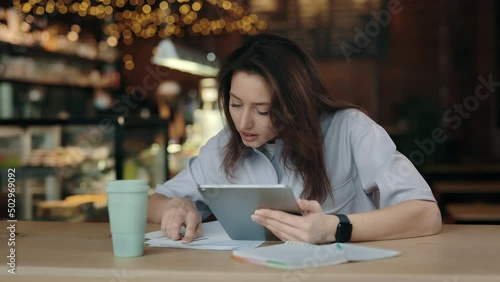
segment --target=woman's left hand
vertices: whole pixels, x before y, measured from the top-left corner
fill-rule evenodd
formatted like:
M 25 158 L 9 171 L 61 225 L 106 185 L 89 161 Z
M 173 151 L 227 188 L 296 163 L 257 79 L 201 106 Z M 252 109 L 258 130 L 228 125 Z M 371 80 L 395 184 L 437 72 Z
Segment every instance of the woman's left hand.
M 323 213 L 320 205 L 317 201 L 313 201 L 298 199 L 297 202 L 304 215 L 299 216 L 280 211 L 267 209 L 257 209 L 252 216 L 253 221 L 262 225 L 272 232 L 283 241 L 296 241 L 317 244 L 329 243 L 335 241 L 336 226 L 338 225 L 338 218 L 335 216 L 330 216 Z

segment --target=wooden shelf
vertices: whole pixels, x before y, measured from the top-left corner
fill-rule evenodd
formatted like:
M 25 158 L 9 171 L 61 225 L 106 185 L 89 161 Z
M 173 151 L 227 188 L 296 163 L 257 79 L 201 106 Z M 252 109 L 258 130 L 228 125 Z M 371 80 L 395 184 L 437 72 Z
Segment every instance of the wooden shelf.
M 70 88 L 93 89 L 100 88 L 102 89 L 115 90 L 119 88 L 119 86 L 105 85 L 98 85 L 84 84 L 72 83 L 50 82 L 45 81 L 41 80 L 37 80 L 21 78 L 7 78 L 0 76 L 0 80 L 3 82 L 7 82 L 24 84 L 37 85 L 51 87 L 63 87 Z
M 68 83 L 48 82 L 40 80 L 35 80 L 19 78 L 10 78 L 0 77 L 1 80 L 5 82 L 19 83 L 45 86 L 62 87 L 72 87 L 72 88 L 76 87 L 86 89 L 92 89 L 100 87 L 98 86 L 88 85 L 72 83 Z M 105 86 L 104 86 L 101 88 L 110 88 Z
M 71 54 L 47 50 L 42 47 L 38 46 L 32 46 L 20 45 L 7 42 L 3 41 L 0 41 L 0 47 L 5 50 L 10 50 L 16 54 L 21 55 L 29 55 L 33 56 L 40 55 L 49 54 L 56 57 L 69 59 L 72 60 L 76 60 L 88 62 L 106 64 L 112 64 L 118 61 L 116 57 L 114 60 L 106 60 L 99 58 L 93 58 L 83 57 L 76 54 Z

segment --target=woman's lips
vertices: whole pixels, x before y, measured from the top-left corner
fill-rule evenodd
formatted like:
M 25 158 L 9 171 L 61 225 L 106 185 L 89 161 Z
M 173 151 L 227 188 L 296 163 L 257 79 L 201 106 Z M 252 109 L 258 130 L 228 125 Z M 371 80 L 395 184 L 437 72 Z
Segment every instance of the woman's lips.
M 258 135 L 257 134 L 253 134 L 245 132 L 240 132 L 240 134 L 243 140 L 247 141 L 248 142 L 252 142 L 252 141 L 256 140 Z

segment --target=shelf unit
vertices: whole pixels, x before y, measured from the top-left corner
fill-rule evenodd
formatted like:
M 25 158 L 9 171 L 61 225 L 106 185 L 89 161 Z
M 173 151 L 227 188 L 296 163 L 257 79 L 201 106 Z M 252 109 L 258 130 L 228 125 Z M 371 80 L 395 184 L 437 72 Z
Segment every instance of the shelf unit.
M 153 132 L 155 127 L 160 134 L 166 134 L 161 137 L 168 141 L 168 120 L 155 119 L 147 120 L 130 118 L 124 119 L 117 117 L 108 117 L 99 119 L 44 119 L 40 120 L 30 119 L 0 120 L 0 143 L 3 138 L 18 138 L 18 148 L 10 149 L 19 155 L 19 162 L 12 161 L 5 163 L 6 158 L 2 157 L 2 151 L 0 151 L 0 184 L 6 184 L 4 170 L 11 168 L 16 168 L 16 176 L 19 187 L 17 190 L 22 220 L 34 220 L 34 195 L 42 195 L 43 200 L 48 201 L 62 200 L 65 196 L 86 194 L 103 193 L 104 182 L 110 180 L 108 175 L 114 171 L 115 179 L 124 179 L 125 159 L 128 153 L 126 144 L 133 138 L 142 139 L 146 138 L 142 132 L 134 135 L 129 134 L 135 130 L 139 129 Z M 63 135 L 71 136 L 80 141 L 79 145 L 91 152 L 99 149 L 100 143 L 93 144 L 92 136 L 83 137 L 88 139 L 82 141 L 81 136 L 73 135 L 70 129 L 75 129 L 83 135 L 88 134 L 90 130 L 101 130 L 101 134 L 110 134 L 103 140 L 112 140 L 111 161 L 104 160 L 106 166 L 102 167 L 99 160 L 86 160 L 78 164 L 63 166 L 51 166 L 42 164 L 35 166 L 27 164 L 34 150 L 31 139 L 34 135 L 41 134 L 51 141 L 44 143 L 43 149 L 49 150 L 59 147 L 71 146 Z M 164 169 L 165 176 L 161 181 L 168 179 L 168 157 L 165 150 L 165 157 L 152 165 L 158 165 L 160 170 Z M 100 187 L 100 192 L 93 189 L 81 189 L 73 184 L 80 184 L 85 182 Z M 43 184 L 38 187 L 33 183 L 42 180 Z M 100 177 L 107 175 L 103 180 L 96 180 Z M 0 193 L 5 188 L 0 185 Z M 94 170 L 93 166 L 100 167 Z M 153 183 L 149 184 L 154 188 Z M 102 137 L 96 137 L 97 140 Z
M 11 53 L 29 55 L 35 56 L 44 55 L 50 55 L 53 57 L 65 58 L 66 59 L 83 61 L 87 62 L 107 64 L 112 64 L 116 62 L 116 59 L 110 59 L 106 60 L 101 58 L 92 58 L 81 56 L 77 54 L 72 54 L 49 50 L 39 46 L 31 46 L 15 44 L 8 42 L 0 41 L 0 47 L 4 50 L 10 50 Z
M 5 66 L 0 71 L 0 78 L 7 81 L 23 83 L 37 84 L 49 86 L 67 86 L 89 88 L 98 88 L 98 87 L 111 89 L 120 87 L 117 79 L 104 72 L 107 66 L 113 66 L 117 64 L 116 60 L 107 60 L 86 58 L 72 54 L 64 54 L 46 50 L 40 47 L 31 47 L 13 44 L 0 41 L 0 62 Z M 40 69 L 41 64 L 45 67 Z M 41 69 L 46 71 L 42 72 Z
M 92 105 L 94 92 L 101 88 L 113 96 L 119 91 L 121 76 L 117 59 L 107 60 L 99 58 L 88 58 L 73 54 L 60 53 L 37 46 L 26 46 L 0 41 L 0 103 L 10 103 L 9 107 L 3 106 L 4 114 L 0 108 L 0 118 L 57 118 L 59 113 L 67 113 L 71 116 L 93 116 L 96 112 Z M 51 101 L 59 101 L 59 103 L 51 103 Z

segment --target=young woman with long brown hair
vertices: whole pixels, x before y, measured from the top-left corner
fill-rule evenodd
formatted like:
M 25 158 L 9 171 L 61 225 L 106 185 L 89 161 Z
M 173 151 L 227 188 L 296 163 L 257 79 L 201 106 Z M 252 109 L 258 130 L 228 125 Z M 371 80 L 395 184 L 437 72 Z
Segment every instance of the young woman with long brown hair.
M 181 225 L 186 227 L 184 243 L 202 235 L 201 221 L 211 214 L 197 190 L 198 185 L 239 183 L 248 184 L 285 184 L 292 188 L 304 216 L 291 215 L 281 211 L 262 209 L 255 211 L 252 219 L 270 230 L 281 239 L 314 243 L 323 243 L 337 241 L 366 241 L 421 236 L 438 233 L 441 227 L 441 216 L 429 186 L 408 159 L 397 151 L 394 144 L 386 132 L 355 105 L 337 99 L 328 92 L 311 57 L 296 44 L 286 38 L 268 34 L 261 34 L 251 38 L 231 55 L 219 72 L 219 105 L 226 119 L 226 128 L 207 142 L 198 155 L 190 160 L 185 170 L 162 185 L 158 185 L 154 194 L 149 199 L 148 221 L 160 223 L 167 236 L 179 240 Z

